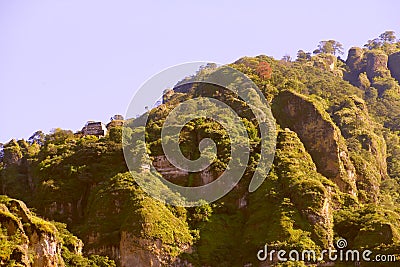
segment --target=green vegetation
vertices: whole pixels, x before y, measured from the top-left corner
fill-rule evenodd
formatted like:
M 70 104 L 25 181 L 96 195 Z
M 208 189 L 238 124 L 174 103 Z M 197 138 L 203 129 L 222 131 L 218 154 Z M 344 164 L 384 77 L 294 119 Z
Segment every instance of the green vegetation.
M 274 249 L 314 249 L 318 251 L 332 247 L 338 237 L 346 238 L 349 248 L 369 249 L 377 253 L 398 254 L 400 247 L 400 84 L 385 62 L 389 56 L 400 50 L 400 46 L 393 32 L 387 31 L 361 48 L 356 48 L 346 62 L 334 55 L 342 53 L 342 45 L 335 40 L 321 41 L 314 53 L 299 50 L 295 62 L 288 57 L 278 61 L 268 56 L 244 57 L 229 65 L 248 76 L 260 89 L 272 107 L 278 130 L 275 159 L 271 170 L 258 190 L 252 193 L 248 193 L 248 185 L 260 158 L 260 127 L 249 105 L 235 93 L 216 85 L 195 82 L 210 77 L 218 77 L 216 65 L 203 66 L 195 75 L 178 82 L 174 89 L 165 91 L 162 104 L 148 112 L 149 118 L 146 127 L 135 127 L 143 117 L 125 121 L 131 126 L 130 133 L 122 131 L 123 117 L 117 116 L 112 117 L 107 135 L 101 137 L 57 129 L 48 134 L 37 131 L 27 140 L 12 140 L 0 146 L 0 187 L 4 196 L 0 196 L 0 265 L 17 266 L 25 261 L 33 261 L 37 255 L 27 244 L 34 234 L 52 237 L 60 249 L 58 256 L 67 266 L 119 266 L 123 260 L 146 266 L 158 262 L 167 266 L 175 261 L 196 266 L 242 266 L 250 263 L 257 266 L 256 252 L 266 244 Z M 161 130 L 168 114 L 180 103 L 201 96 L 215 98 L 227 104 L 237 113 L 249 137 L 250 150 L 248 162 L 234 162 L 247 165 L 244 176 L 231 192 L 214 203 L 188 208 L 165 205 L 165 197 L 178 202 L 177 194 L 166 195 L 166 186 L 155 178 L 154 174 L 143 167 L 163 154 L 160 138 Z M 209 170 L 209 176 L 214 180 L 227 168 L 231 155 L 231 142 L 225 128 L 218 122 L 206 117 L 188 121 L 180 133 L 179 146 L 184 156 L 193 160 L 200 157 L 199 142 L 205 138 L 210 138 L 216 142 L 217 157 Z M 184 186 L 203 186 L 202 172 L 164 178 Z M 128 172 L 122 152 L 122 140 L 124 140 L 138 167 L 137 172 Z M 150 198 L 136 183 L 141 180 L 149 181 L 149 186 L 158 189 L 160 201 Z M 147 150 L 150 158 L 138 153 L 140 143 L 132 142 L 139 133 L 145 133 Z M 223 110 L 205 100 L 199 104 L 207 106 L 212 113 L 227 117 Z M 306 266 L 303 262 L 274 264 L 280 266 Z M 233 125 L 233 131 L 238 132 L 238 125 Z M 237 81 L 236 85 L 243 85 L 243 81 Z
M 110 260 L 106 257 L 94 255 L 89 258 L 85 258 L 81 253 L 83 242 L 68 231 L 65 224 L 54 222 L 50 222 L 38 217 L 26 207 L 22 201 L 16 200 L 0 194 L 0 262 L 2 266 L 26 266 L 26 264 L 38 264 L 45 259 L 40 259 L 46 251 L 39 248 L 44 244 L 60 246 L 62 250 L 53 255 L 46 256 L 60 263 L 64 262 L 66 266 L 86 266 L 109 267 L 116 266 L 114 261 Z

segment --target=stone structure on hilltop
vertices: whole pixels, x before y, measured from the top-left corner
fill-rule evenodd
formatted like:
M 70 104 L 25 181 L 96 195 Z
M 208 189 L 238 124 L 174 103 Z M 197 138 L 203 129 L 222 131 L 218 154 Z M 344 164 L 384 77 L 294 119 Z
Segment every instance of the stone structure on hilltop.
M 83 135 L 90 135 L 101 136 L 105 136 L 107 132 L 107 128 L 106 127 L 102 122 L 88 121 L 82 130 Z

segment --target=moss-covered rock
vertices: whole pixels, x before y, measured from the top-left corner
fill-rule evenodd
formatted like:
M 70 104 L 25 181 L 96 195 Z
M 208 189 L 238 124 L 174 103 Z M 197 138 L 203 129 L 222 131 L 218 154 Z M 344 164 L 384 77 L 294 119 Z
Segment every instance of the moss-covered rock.
M 109 256 L 119 261 L 122 266 L 147 266 L 173 263 L 181 253 L 189 249 L 193 243 L 193 239 L 187 223 L 184 218 L 176 217 L 170 209 L 162 203 L 153 199 L 146 194 L 137 186 L 131 173 L 119 174 L 93 192 L 90 198 L 87 213 L 87 219 L 81 230 L 81 235 L 86 237 L 85 242 L 90 253 L 98 253 Z M 148 173 L 139 175 L 152 175 Z
M 355 180 L 356 180 L 354 167 L 349 158 L 347 148 L 339 129 L 335 125 L 326 111 L 316 103 L 306 97 L 296 93 L 287 90 L 282 92 L 275 97 L 272 106 L 273 113 L 281 127 L 290 129 L 296 132 L 314 161 L 318 171 L 323 175 L 336 183 L 342 191 L 356 196 Z
M 358 97 L 352 96 L 340 104 L 333 116 L 336 123 L 340 128 L 342 133 L 345 138 L 350 153 L 350 157 L 357 172 L 357 188 L 359 191 L 359 198 L 364 201 L 378 201 L 379 187 L 382 179 L 388 178 L 386 158 L 386 144 L 382 134 L 381 127 L 370 118 L 367 107 L 364 101 Z
M 276 249 L 296 249 L 300 250 L 313 248 L 317 251 L 331 247 L 333 243 L 333 210 L 339 208 L 342 202 L 342 195 L 336 185 L 316 171 L 316 167 L 297 135 L 292 131 L 287 129 L 279 131 L 276 155 L 273 170 L 260 188 L 249 197 L 249 216 L 245 224 L 243 239 L 245 246 L 245 258 L 250 258 L 251 254 L 260 249 L 266 244 L 270 247 Z
M 366 58 L 366 73 L 370 81 L 373 81 L 374 78 L 378 76 L 383 76 L 387 74 L 387 70 L 388 56 L 382 52 L 378 51 L 369 51 L 365 54 Z

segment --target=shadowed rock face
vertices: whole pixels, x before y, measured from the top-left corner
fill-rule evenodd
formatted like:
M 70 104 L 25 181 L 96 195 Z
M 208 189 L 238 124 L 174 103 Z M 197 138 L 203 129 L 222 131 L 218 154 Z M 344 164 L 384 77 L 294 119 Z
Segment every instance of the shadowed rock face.
M 387 55 L 382 52 L 378 51 L 370 51 L 364 52 L 361 48 L 353 47 L 348 51 L 348 57 L 346 61 L 346 65 L 348 66 L 349 70 L 344 76 L 345 80 L 356 86 L 360 86 L 360 73 L 366 72 L 369 81 L 373 83 L 375 77 L 387 75 L 388 65 L 391 65 L 392 72 L 392 76 L 395 77 L 396 73 L 400 76 L 400 67 L 395 66 L 399 66 L 400 60 L 400 54 L 396 53 L 390 56 L 391 58 L 390 63 Z
M 343 141 L 340 131 L 330 119 L 329 115 L 324 111 L 317 108 L 314 103 L 309 100 L 305 97 L 293 92 L 287 91 L 282 91 L 274 100 L 272 108 L 275 117 L 280 125 L 284 128 L 286 127 L 296 132 L 317 166 L 317 171 L 337 184 L 341 191 L 356 195 L 355 179 L 355 169 L 349 158 L 347 148 Z
M 393 78 L 395 78 L 400 84 L 400 52 L 396 52 L 398 53 L 391 54 L 388 59 L 388 67 L 390 71 Z
M 362 72 L 362 64 L 363 50 L 360 48 L 356 47 L 352 47 L 349 51 L 348 53 L 348 57 L 347 58 L 346 63 L 352 71 L 357 71 Z
M 349 50 L 348 55 L 346 62 L 347 66 L 348 66 L 350 71 L 347 73 L 345 73 L 344 78 L 354 85 L 357 86 L 361 85 L 360 84 L 359 77 L 360 73 L 365 72 L 365 62 L 363 59 L 364 52 L 361 48 L 355 47 L 354 47 Z
M 381 71 L 383 70 L 387 70 L 388 58 L 389 57 L 385 54 L 381 53 L 367 53 L 366 56 L 366 72 L 367 76 L 372 83 L 373 79 L 374 78 L 378 76 L 381 76 Z

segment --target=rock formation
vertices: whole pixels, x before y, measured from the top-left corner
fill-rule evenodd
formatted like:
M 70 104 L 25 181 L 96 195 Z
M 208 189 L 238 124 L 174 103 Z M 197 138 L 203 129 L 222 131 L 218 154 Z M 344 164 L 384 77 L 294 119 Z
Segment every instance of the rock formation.
M 13 261 L 18 264 L 25 266 L 39 267 L 48 266 L 65 266 L 61 256 L 61 249 L 62 241 L 59 239 L 57 229 L 50 223 L 36 217 L 31 213 L 22 201 L 11 199 L 1 196 L 0 205 L 0 225 L 12 239 L 5 242 L 10 242 L 11 251 L 8 257 L 0 259 L 0 265 L 4 266 Z
M 339 127 L 347 143 L 351 158 L 356 169 L 357 175 L 357 186 L 361 200 L 368 201 L 377 201 L 379 192 L 379 185 L 382 179 L 388 178 L 386 159 L 386 144 L 384 138 L 379 134 L 378 125 L 374 123 L 369 114 L 365 101 L 355 96 L 351 96 L 340 104 L 338 108 L 333 114 L 333 118 L 335 122 Z
M 347 149 L 340 131 L 331 120 L 328 113 L 318 107 L 304 96 L 290 91 L 282 91 L 274 100 L 272 107 L 274 115 L 281 127 L 287 127 L 296 132 L 313 159 L 319 172 L 326 177 L 333 180 L 339 187 L 342 191 L 355 195 L 356 193 L 355 180 L 356 180 L 354 167 L 349 158 Z
M 388 56 L 382 52 L 372 52 L 370 51 L 365 54 L 366 56 L 366 73 L 368 78 L 372 83 L 374 79 L 374 78 L 378 76 L 383 76 L 383 73 L 386 69 L 387 71 Z
M 391 75 L 394 78 L 398 80 L 400 79 L 400 52 L 395 53 L 388 56 L 382 51 L 378 50 L 364 50 L 358 47 L 354 47 L 349 50 L 347 59 L 346 64 L 348 68 L 348 72 L 344 73 L 344 79 L 348 81 L 352 84 L 365 90 L 366 81 L 363 81 L 363 74 L 366 75 L 369 81 L 368 84 L 372 84 L 372 86 L 379 87 L 379 85 L 374 85 L 376 77 L 386 77 Z
M 364 62 L 363 57 L 364 51 L 360 48 L 356 47 L 352 47 L 348 52 L 348 56 L 346 62 L 346 64 L 349 68 L 349 72 L 345 73 L 344 78 L 354 85 L 359 86 L 360 84 L 359 77 L 360 73 L 365 72 L 365 60 Z
M 388 67 L 390 71 L 393 78 L 395 78 L 400 84 L 400 52 L 398 52 L 390 55 L 389 54 L 388 63 Z

